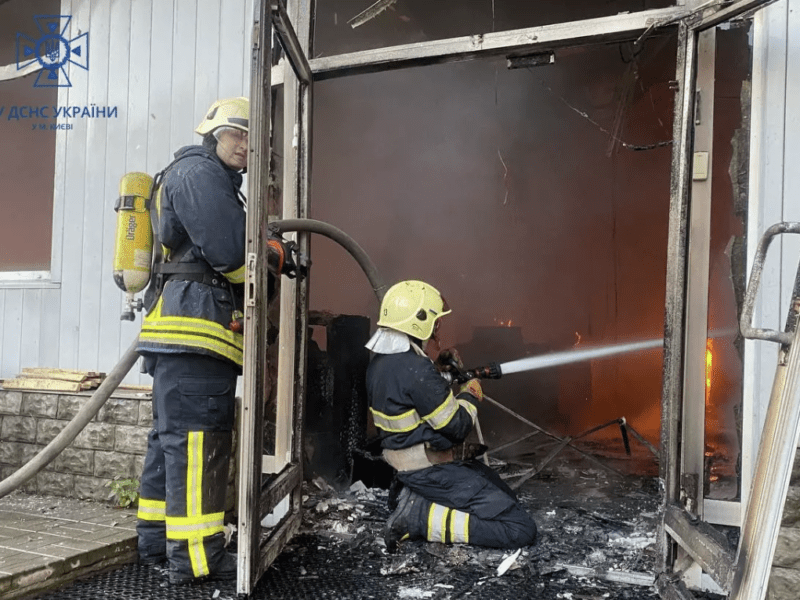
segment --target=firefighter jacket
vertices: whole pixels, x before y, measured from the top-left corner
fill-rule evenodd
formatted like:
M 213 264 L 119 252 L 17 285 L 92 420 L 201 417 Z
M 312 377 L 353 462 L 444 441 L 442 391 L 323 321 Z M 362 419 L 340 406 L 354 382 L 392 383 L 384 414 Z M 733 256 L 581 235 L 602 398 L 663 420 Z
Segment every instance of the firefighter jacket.
M 368 368 L 366 378 L 367 390 L 371 403 L 370 407 L 375 425 L 382 433 L 382 448 L 393 450 L 407 448 L 420 443 L 426 443 L 433 450 L 446 450 L 465 439 L 471 430 L 477 415 L 477 407 L 469 400 L 472 396 L 464 393 L 455 398 L 448 383 L 439 373 L 430 359 L 420 356 L 411 349 L 405 352 L 375 355 Z
M 189 263 L 205 266 L 209 275 L 202 281 L 178 274 L 169 275 L 161 294 L 144 319 L 137 350 L 141 353 L 197 353 L 227 360 L 242 366 L 243 336 L 228 329 L 236 311 L 242 310 L 245 269 L 245 239 L 246 215 L 243 202 L 238 198 L 243 176 L 224 165 L 214 152 L 200 146 L 186 146 L 175 153 L 176 161 L 169 167 L 155 196 L 155 231 L 166 256 L 178 257 L 179 264 Z

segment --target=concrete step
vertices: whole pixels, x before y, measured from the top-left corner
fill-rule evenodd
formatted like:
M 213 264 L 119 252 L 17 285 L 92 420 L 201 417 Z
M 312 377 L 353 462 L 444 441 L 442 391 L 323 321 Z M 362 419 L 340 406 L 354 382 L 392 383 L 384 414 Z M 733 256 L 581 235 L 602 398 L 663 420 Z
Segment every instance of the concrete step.
M 56 588 L 77 578 L 112 566 L 136 561 L 136 511 L 132 509 L 118 509 L 103 503 L 56 497 L 36 496 L 15 492 L 0 500 L 0 597 L 9 600 Z

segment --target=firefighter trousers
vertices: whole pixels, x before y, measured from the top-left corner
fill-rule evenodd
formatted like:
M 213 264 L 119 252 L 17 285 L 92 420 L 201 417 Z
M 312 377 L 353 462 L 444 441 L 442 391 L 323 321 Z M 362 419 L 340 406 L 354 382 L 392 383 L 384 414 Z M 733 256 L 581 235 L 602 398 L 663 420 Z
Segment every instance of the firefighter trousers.
M 468 461 L 447 463 L 413 471 L 398 472 L 397 477 L 405 486 L 426 500 L 410 517 L 409 530 L 410 536 L 442 543 L 467 543 L 487 547 L 512 549 L 535 544 L 538 529 L 533 519 L 519 504 L 514 493 L 491 468 L 473 459 Z
M 146 368 L 153 377 L 153 427 L 150 433 L 141 481 L 137 528 L 139 557 L 142 562 L 156 562 L 163 558 L 168 559 L 170 570 L 179 574 L 202 577 L 213 573 L 225 554 L 224 545 L 224 516 L 234 418 L 236 380 L 239 368 L 225 361 L 202 355 L 186 354 L 161 354 L 147 357 Z

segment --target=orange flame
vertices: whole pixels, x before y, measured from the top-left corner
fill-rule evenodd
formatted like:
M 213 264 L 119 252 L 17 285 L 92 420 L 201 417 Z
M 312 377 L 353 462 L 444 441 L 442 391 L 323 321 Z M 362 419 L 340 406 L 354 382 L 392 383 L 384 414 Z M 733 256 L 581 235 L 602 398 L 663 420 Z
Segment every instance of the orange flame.
M 705 396 L 706 403 L 708 406 L 710 399 L 710 394 L 712 378 L 713 364 L 712 339 L 708 338 L 707 341 L 705 368 L 706 381 Z

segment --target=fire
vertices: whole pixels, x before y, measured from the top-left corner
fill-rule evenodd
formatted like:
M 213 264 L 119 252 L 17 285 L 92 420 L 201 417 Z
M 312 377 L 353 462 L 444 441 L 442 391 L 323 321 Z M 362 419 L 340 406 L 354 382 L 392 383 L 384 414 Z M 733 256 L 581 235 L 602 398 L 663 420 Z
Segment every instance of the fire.
M 706 405 L 708 405 L 710 400 L 710 394 L 712 378 L 713 362 L 712 341 L 710 337 L 707 341 L 705 367 L 706 382 L 705 395 Z
M 506 320 L 503 320 L 495 318 L 494 320 L 496 325 L 502 327 L 512 327 L 513 323 L 514 322 L 510 319 Z

